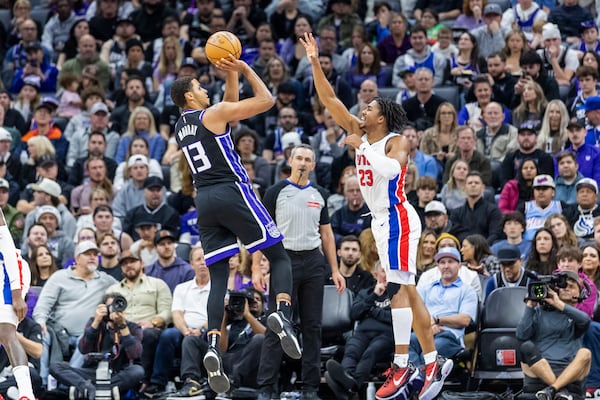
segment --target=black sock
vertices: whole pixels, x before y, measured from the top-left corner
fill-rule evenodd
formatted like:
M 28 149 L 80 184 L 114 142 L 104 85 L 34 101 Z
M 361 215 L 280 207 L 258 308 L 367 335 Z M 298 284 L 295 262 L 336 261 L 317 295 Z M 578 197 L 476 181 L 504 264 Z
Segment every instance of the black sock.
M 209 344 L 209 346 L 210 346 L 216 349 L 219 349 L 219 346 L 220 334 L 216 333 L 213 333 L 209 332 L 207 336 Z
M 291 305 L 289 302 L 285 301 L 279 301 L 277 304 L 277 310 L 282 312 L 283 316 L 287 318 L 289 320 L 291 320 Z

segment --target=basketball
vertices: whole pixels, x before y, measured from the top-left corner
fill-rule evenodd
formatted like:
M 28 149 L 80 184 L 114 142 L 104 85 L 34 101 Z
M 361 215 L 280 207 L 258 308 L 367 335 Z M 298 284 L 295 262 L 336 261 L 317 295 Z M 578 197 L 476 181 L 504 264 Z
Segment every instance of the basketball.
M 241 57 L 242 48 L 240 40 L 232 33 L 228 31 L 217 31 L 208 38 L 205 48 L 206 55 L 209 61 L 214 64 L 222 58 L 227 58 L 231 54 L 237 59 Z

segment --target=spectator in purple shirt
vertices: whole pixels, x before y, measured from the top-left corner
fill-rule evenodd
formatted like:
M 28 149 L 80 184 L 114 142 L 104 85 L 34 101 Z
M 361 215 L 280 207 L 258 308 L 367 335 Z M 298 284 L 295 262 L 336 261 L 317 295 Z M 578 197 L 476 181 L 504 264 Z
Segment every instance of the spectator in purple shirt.
M 176 238 L 169 230 L 161 230 L 156 235 L 154 241 L 158 257 L 157 261 L 150 265 L 146 266 L 146 275 L 162 279 L 166 282 L 172 293 L 178 284 L 191 280 L 195 277 L 195 272 L 189 264 L 175 254 L 175 244 Z

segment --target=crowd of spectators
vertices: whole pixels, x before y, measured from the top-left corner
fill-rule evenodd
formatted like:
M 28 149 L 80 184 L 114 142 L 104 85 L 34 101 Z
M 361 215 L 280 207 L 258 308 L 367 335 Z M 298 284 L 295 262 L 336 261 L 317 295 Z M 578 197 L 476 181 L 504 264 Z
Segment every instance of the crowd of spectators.
M 309 179 L 328 191 L 327 203 L 342 273 L 357 298 L 361 289 L 383 294 L 379 275 L 368 210 L 360 193 L 353 148 L 341 145 L 346 135 L 316 97 L 310 66 L 298 37 L 312 31 L 320 46 L 319 62 L 339 98 L 356 116 L 376 95 L 391 97 L 404 106 L 410 123 L 400 132 L 410 140 L 410 163 L 404 180 L 407 197 L 419 213 L 423 227 L 417 260 L 421 285 L 441 279 L 435 256 L 440 247 L 453 247 L 461 251 L 458 276 L 475 289 L 481 303 L 495 287 L 527 284 L 521 269 L 547 275 L 559 268 L 557 253 L 564 248 L 575 249 L 567 259 L 579 259 L 578 272 L 590 285 L 594 301 L 582 310 L 594 318 L 596 285 L 600 284 L 600 42 L 598 25 L 600 2 L 581 0 L 451 0 L 404 0 L 397 2 L 382 0 L 2 0 L 0 53 L 3 59 L 0 87 L 0 203 L 14 239 L 31 265 L 33 290 L 29 293 L 30 314 L 41 327 L 45 343 L 40 366 L 41 381 L 47 385 L 52 362 L 66 357 L 51 350 L 61 326 L 68 331 L 66 342 L 76 347 L 71 363 L 81 365 L 75 341 L 101 320 L 96 307 L 106 292 L 131 294 L 139 282 L 160 287 L 162 303 L 140 315 L 126 314 L 127 320 L 138 323 L 143 352 L 134 356 L 145 369 L 142 390 L 151 394 L 164 390 L 166 379 L 155 352 L 164 328 L 184 330 L 183 336 L 202 334 L 202 310 L 189 328 L 174 306 L 177 285 L 194 279 L 199 267 L 190 264 L 185 248 L 199 244 L 193 187 L 186 161 L 173 136 L 180 111 L 170 98 L 170 86 L 178 77 L 195 76 L 207 90 L 212 104 L 222 100 L 225 74 L 208 62 L 203 47 L 211 33 L 221 30 L 233 31 L 243 45 L 242 57 L 264 80 L 276 101 L 272 109 L 254 118 L 230 124 L 233 142 L 259 196 L 290 174 L 289 150 L 302 142 L 313 147 L 316 165 Z M 248 285 L 250 277 L 248 256 L 232 256 L 229 288 L 236 291 Z M 514 244 L 522 257 L 513 263 L 501 261 L 498 252 Z M 98 273 L 87 274 L 82 257 L 91 252 L 98 255 Z M 240 78 L 240 98 L 251 96 L 251 87 Z M 121 264 L 124 251 L 126 264 L 145 265 L 145 274 Z M 182 339 L 170 331 L 169 342 L 179 345 Z M 85 286 L 83 301 L 73 284 Z M 183 377 L 200 381 L 197 370 Z

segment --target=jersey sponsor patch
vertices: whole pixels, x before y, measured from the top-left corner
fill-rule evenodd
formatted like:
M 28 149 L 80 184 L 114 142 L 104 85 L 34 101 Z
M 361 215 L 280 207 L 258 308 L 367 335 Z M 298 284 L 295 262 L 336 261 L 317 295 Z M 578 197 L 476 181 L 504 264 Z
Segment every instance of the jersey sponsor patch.
M 321 203 L 317 201 L 308 201 L 307 203 L 307 207 L 310 208 L 314 208 L 321 209 Z
M 270 236 L 274 238 L 277 238 L 281 236 L 281 233 L 277 227 L 275 223 L 276 222 L 270 221 L 266 226 L 266 228 Z

